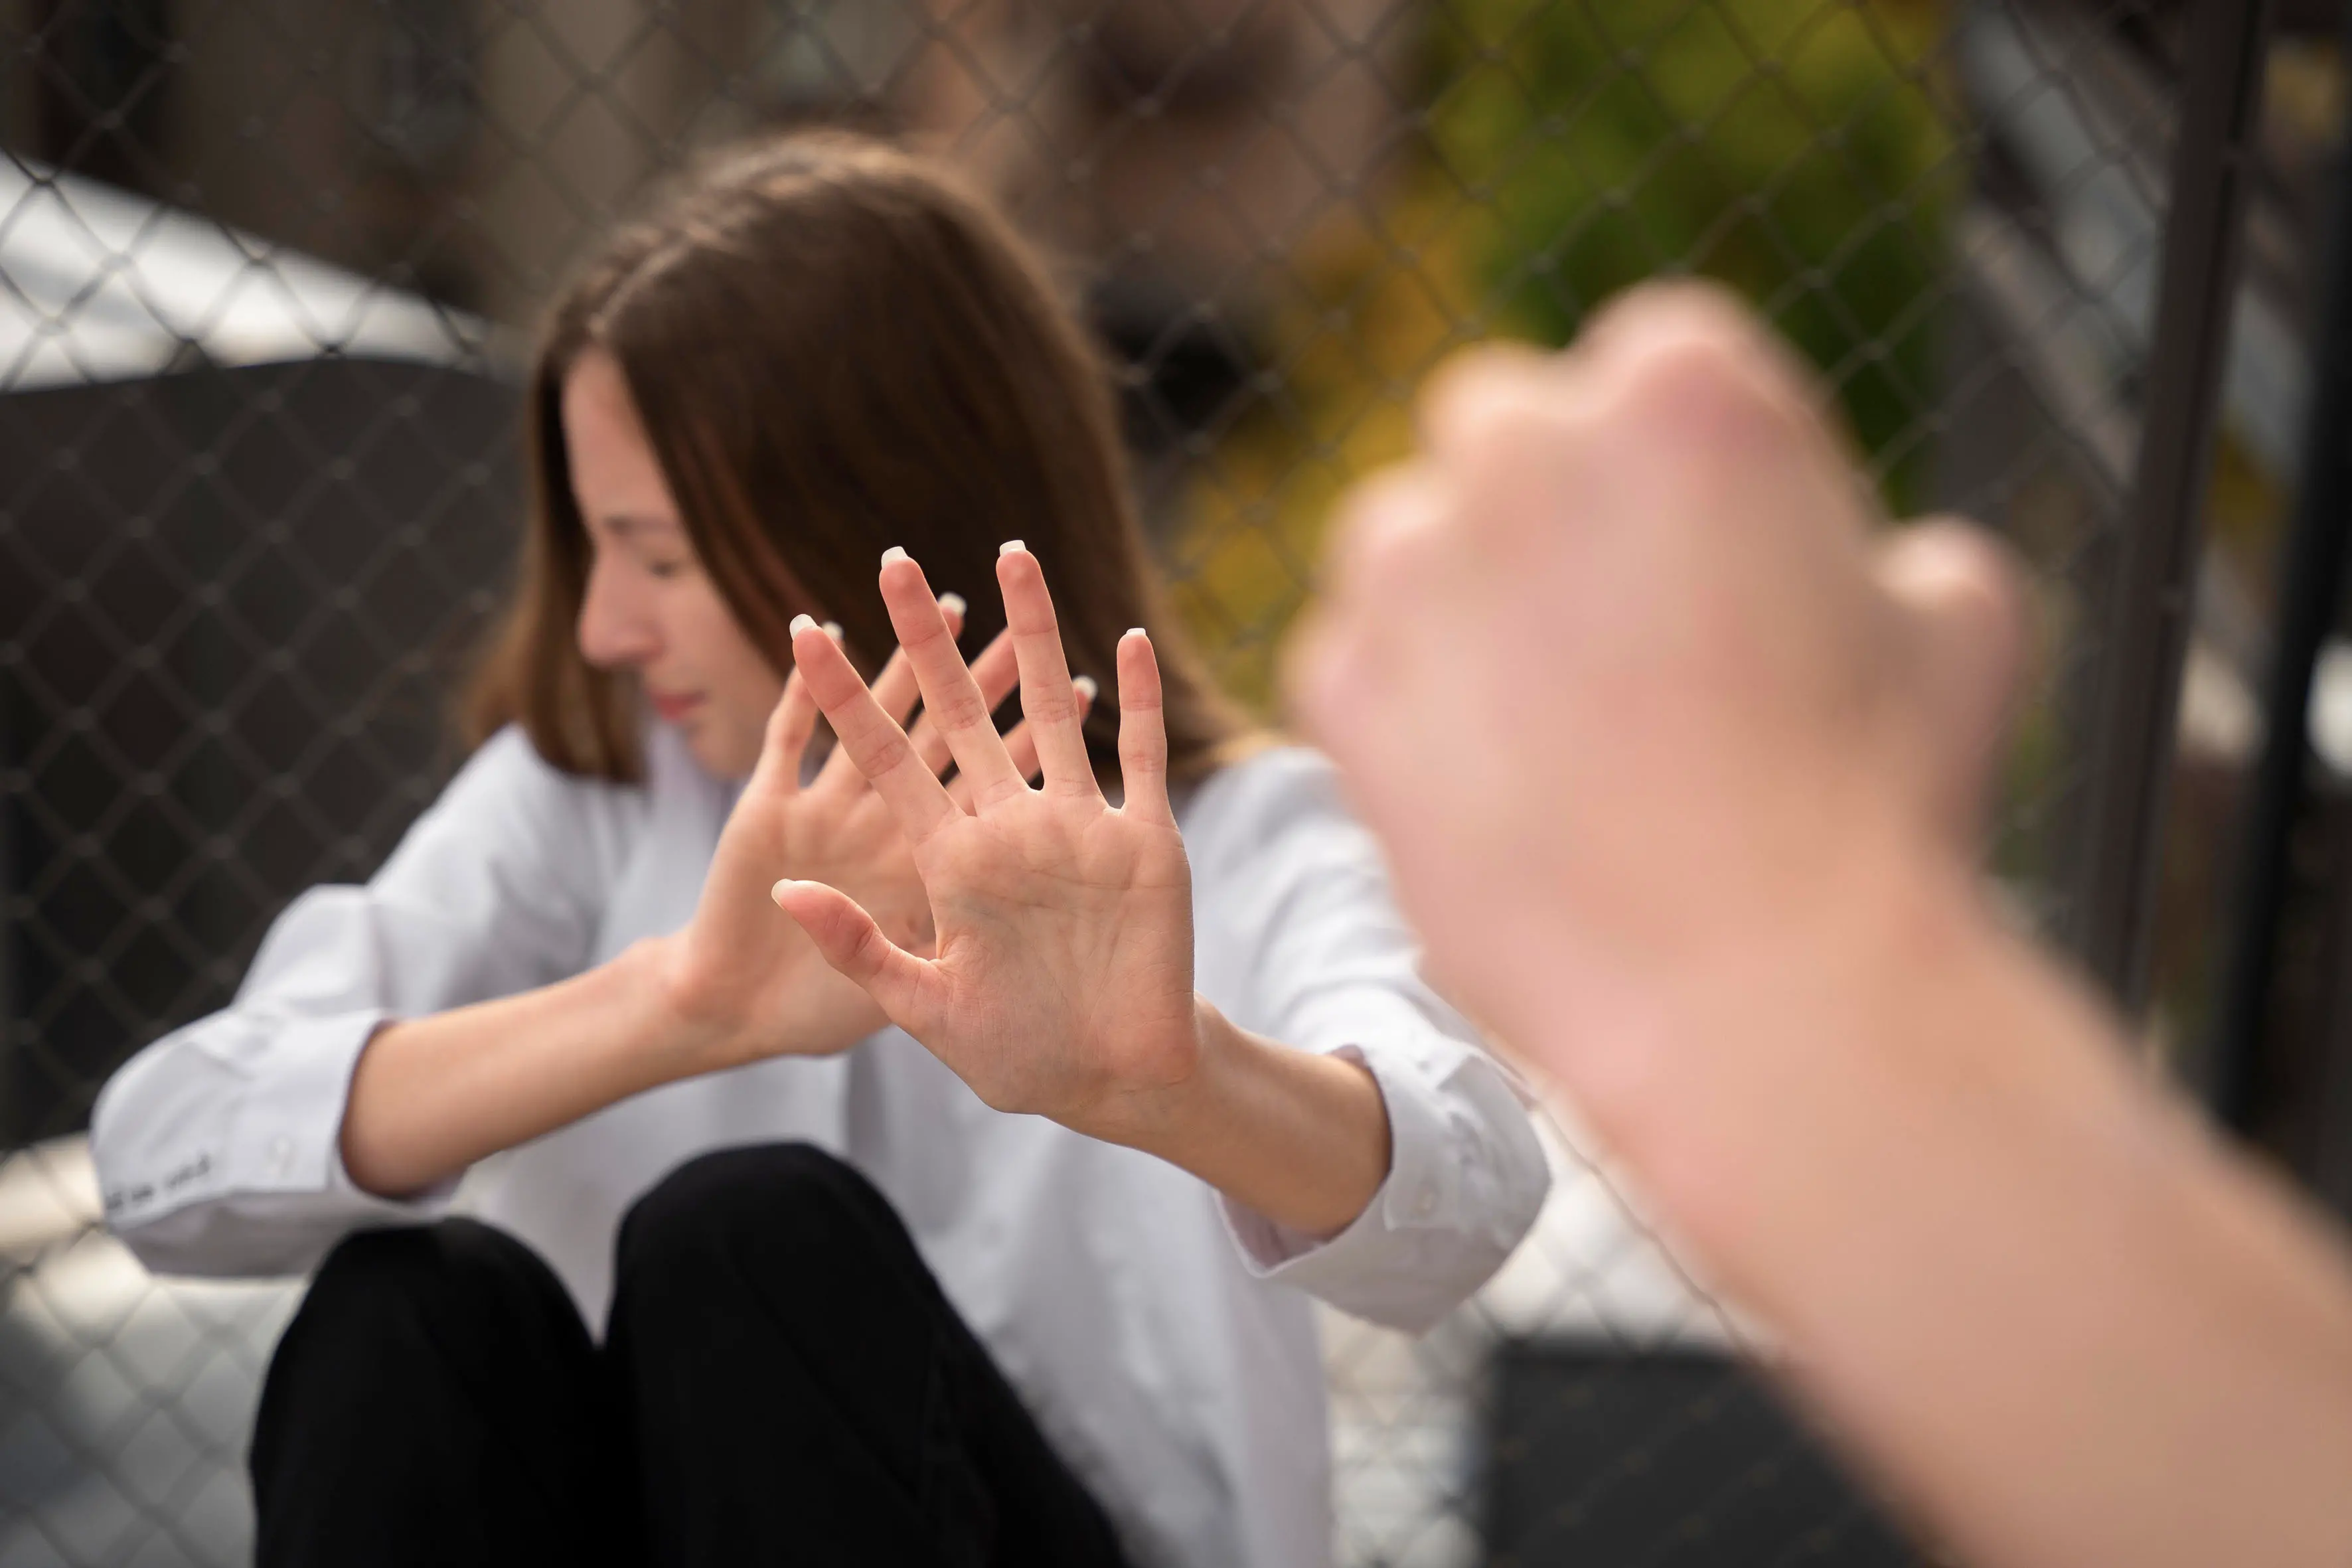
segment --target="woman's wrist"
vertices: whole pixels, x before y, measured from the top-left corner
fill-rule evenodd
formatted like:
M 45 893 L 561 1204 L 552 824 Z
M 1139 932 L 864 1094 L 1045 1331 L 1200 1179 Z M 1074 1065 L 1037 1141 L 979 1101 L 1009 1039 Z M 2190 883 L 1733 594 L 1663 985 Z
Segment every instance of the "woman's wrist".
M 1240 1047 L 1232 1026 L 1207 1002 L 1194 996 L 1192 1045 L 1180 1075 L 1160 1081 L 1112 1085 L 1089 1105 L 1061 1120 L 1073 1130 L 1093 1138 L 1157 1154 L 1192 1137 L 1198 1129 L 1214 1121 L 1216 1103 L 1227 1091 L 1232 1070 L 1231 1058 Z
M 1349 1058 L 1297 1049 L 1240 1029 L 1204 999 L 1195 997 L 1194 1021 L 1198 1046 L 1192 1070 L 1178 1081 L 1129 1089 L 1073 1129 L 1155 1155 L 1193 1173 L 1242 1205 L 1297 1231 L 1320 1236 L 1334 1235 L 1354 1220 L 1385 1180 L 1391 1154 L 1385 1101 L 1370 1071 Z
M 614 959 L 612 965 L 625 980 L 635 1008 L 645 1019 L 648 1058 L 663 1071 L 662 1082 L 740 1065 L 752 1055 L 745 1048 L 743 1025 L 712 991 L 702 967 L 693 963 L 683 932 L 639 940 Z

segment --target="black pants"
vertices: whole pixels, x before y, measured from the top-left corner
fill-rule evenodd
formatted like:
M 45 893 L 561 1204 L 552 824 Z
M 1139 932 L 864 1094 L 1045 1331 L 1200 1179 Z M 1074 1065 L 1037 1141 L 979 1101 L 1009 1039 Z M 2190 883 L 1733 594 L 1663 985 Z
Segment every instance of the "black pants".
M 853 1169 L 807 1145 L 718 1152 L 685 1165 L 634 1206 L 620 1232 L 609 1334 L 598 1347 L 547 1264 L 513 1237 L 468 1220 L 352 1236 L 330 1256 L 278 1346 L 266 1383 L 251 1453 L 261 1568 L 369 1568 L 380 1564 L 1118 1564 L 1121 1556 L 1101 1509 L 1061 1461 L 932 1278 L 888 1202 Z

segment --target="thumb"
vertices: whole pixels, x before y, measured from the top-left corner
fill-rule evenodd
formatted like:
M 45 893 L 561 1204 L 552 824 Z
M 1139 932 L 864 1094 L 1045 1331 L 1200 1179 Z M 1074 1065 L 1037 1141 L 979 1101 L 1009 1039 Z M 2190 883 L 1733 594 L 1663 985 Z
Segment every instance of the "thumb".
M 866 992 L 894 1024 L 913 1033 L 913 1010 L 928 964 L 894 943 L 855 900 L 824 883 L 784 879 L 772 888 L 772 900 L 801 926 L 831 966 Z
M 1901 529 L 1880 545 L 1874 574 L 1906 620 L 1916 656 L 1911 700 L 1916 703 L 1929 755 L 1932 806 L 1970 854 L 1977 850 L 2032 649 L 2021 575 L 2007 548 L 1988 532 L 1951 519 L 1937 519 Z

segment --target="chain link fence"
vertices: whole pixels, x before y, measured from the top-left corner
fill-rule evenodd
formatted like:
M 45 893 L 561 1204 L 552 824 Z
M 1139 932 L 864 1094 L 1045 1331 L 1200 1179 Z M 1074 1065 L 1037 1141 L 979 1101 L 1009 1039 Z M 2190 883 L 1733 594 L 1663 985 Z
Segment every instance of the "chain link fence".
M 0 1564 L 235 1563 L 250 1550 L 242 1452 L 257 1381 L 299 1287 L 152 1280 L 101 1232 L 80 1130 L 105 1076 L 148 1038 L 225 1003 L 272 915 L 302 887 L 367 876 L 455 763 L 445 696 L 503 585 L 517 532 L 516 372 L 538 302 L 644 186 L 697 148 L 782 123 L 845 122 L 903 135 L 962 163 L 1058 257 L 1117 363 L 1147 517 L 1181 604 L 1234 690 L 1265 707 L 1278 637 L 1308 592 L 1325 515 L 1346 483 L 1407 449 L 1415 385 L 1450 351 L 1497 333 L 1558 343 L 1612 290 L 1659 272 L 1719 277 L 1763 307 L 1823 374 L 1894 511 L 1966 510 L 2006 531 L 2039 569 L 2051 658 L 2021 733 L 1993 857 L 2026 918 L 2063 924 L 2069 828 L 2093 780 L 2081 745 L 2144 419 L 2186 58 L 2181 5 L 1851 0 L 0 0 Z M 1423 1341 L 1327 1322 L 1338 1466 L 1335 1556 L 1347 1564 L 1898 1563 L 1931 1555 L 1840 1476 L 1726 1353 L 1748 1337 L 1661 1249 L 1573 1129 L 1552 1128 L 1559 1184 L 1535 1236 L 1482 1297 Z M 2304 141 L 2265 121 L 2265 186 L 2221 375 L 2223 513 L 2259 520 L 2293 468 L 2301 272 L 2312 237 L 2294 149 L 2332 134 L 2341 71 L 2290 34 L 2273 47 L 2272 103 L 2302 104 Z M 2263 614 L 2251 566 L 2203 573 L 2183 711 L 2183 757 L 2240 759 Z M 2187 835 L 2214 808 L 2184 764 Z

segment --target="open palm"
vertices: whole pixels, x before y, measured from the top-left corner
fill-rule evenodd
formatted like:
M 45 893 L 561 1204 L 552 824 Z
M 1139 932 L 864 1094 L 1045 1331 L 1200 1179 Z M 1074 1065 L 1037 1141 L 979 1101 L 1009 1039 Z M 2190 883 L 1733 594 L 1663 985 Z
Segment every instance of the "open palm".
M 890 811 L 855 766 L 838 751 L 806 778 L 818 710 L 796 668 L 769 721 L 761 753 L 723 829 L 695 917 L 674 943 L 673 979 L 688 1016 L 717 1027 L 722 1066 L 780 1054 L 817 1055 L 845 1049 L 882 1026 L 885 1019 L 870 995 L 827 965 L 807 937 L 763 908 L 763 896 L 780 875 L 815 880 L 850 892 L 896 942 L 916 951 L 931 952 L 935 931 L 924 886 Z M 974 661 L 973 673 L 982 701 L 1000 702 L 1014 683 L 1014 662 L 1009 637 L 1000 637 Z M 914 709 L 919 693 L 902 652 L 889 660 L 874 685 L 875 700 L 901 721 Z M 945 740 L 927 719 L 914 728 L 911 744 L 918 760 L 937 776 L 951 764 Z M 1037 770 L 1034 748 L 1025 724 L 1006 738 L 1009 754 L 1025 777 Z M 961 623 L 961 603 L 950 595 L 937 609 L 952 633 Z M 944 787 L 960 810 L 970 810 L 971 785 L 960 777 Z
M 1123 805 L 1108 805 L 1095 775 L 1082 733 L 1083 707 L 1067 670 L 1053 607 L 1037 560 L 1016 542 L 998 562 L 1026 720 L 1043 776 L 1033 789 L 990 720 L 990 704 L 961 658 L 918 566 L 898 551 L 886 557 L 880 584 L 903 649 L 920 686 L 927 715 L 951 751 L 970 807 L 961 808 L 830 638 L 810 622 L 794 623 L 794 660 L 849 758 L 889 809 L 908 844 L 933 916 L 935 957 L 908 952 L 846 890 L 811 879 L 779 882 L 773 894 L 835 967 L 997 1110 L 1043 1114 L 1086 1131 L 1107 1131 L 1150 1094 L 1184 1080 L 1198 1059 L 1190 874 L 1168 798 L 1159 672 L 1148 636 L 1131 631 L 1118 650 Z

